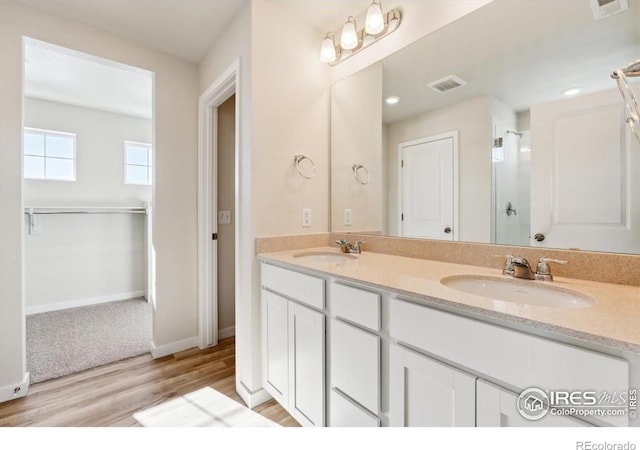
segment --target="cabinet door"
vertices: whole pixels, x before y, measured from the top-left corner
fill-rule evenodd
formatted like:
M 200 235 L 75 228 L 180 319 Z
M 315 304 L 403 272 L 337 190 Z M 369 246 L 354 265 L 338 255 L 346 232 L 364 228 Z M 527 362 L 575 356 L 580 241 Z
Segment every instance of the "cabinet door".
M 409 427 L 432 426 L 436 427 L 455 426 L 475 426 L 475 377 L 446 365 L 397 345 L 392 345 L 390 357 L 390 410 L 389 417 L 391 426 L 405 426 Z
M 374 415 L 360 406 L 355 404 L 340 393 L 334 389 L 331 389 L 330 396 L 330 407 L 329 426 L 334 427 L 380 427 L 380 420 Z
M 533 421 L 525 419 L 517 410 L 517 403 L 518 395 L 493 384 L 479 379 L 477 382 L 477 426 L 482 427 L 585 427 L 591 425 L 580 420 L 571 417 L 553 416 L 548 414 L 540 420 Z
M 293 302 L 289 302 L 289 411 L 296 420 L 305 426 L 325 426 L 325 314 Z
M 375 415 L 379 414 L 380 386 L 380 340 L 378 336 L 338 320 L 332 319 L 331 324 L 331 386 L 336 388 L 357 402 Z
M 263 346 L 263 386 L 283 407 L 288 408 L 289 382 L 289 375 L 288 360 L 289 356 L 288 343 L 288 300 L 278 295 L 262 289 L 262 312 Z

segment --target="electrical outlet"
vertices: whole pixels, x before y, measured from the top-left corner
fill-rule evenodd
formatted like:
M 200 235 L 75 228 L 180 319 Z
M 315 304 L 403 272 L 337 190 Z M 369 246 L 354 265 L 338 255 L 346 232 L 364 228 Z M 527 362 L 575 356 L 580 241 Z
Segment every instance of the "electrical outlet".
M 311 209 L 305 207 L 302 211 L 302 227 L 311 227 L 312 220 L 311 219 Z
M 344 212 L 344 225 L 347 226 L 351 226 L 352 224 L 352 210 L 350 209 L 345 209 Z
M 219 211 L 218 214 L 218 224 L 230 224 L 231 222 L 231 211 Z

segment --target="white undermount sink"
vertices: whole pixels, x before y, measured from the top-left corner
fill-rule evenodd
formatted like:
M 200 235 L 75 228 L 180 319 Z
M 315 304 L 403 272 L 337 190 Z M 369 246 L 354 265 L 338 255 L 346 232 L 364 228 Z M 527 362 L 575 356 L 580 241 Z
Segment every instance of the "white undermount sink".
M 294 254 L 293 255 L 294 258 L 306 259 L 306 260 L 322 262 L 344 262 L 358 259 L 358 256 L 354 254 L 334 252 L 328 251 L 307 251 Z
M 459 291 L 492 299 L 507 302 L 535 306 L 566 308 L 586 308 L 595 305 L 595 299 L 581 293 L 531 280 L 522 280 L 510 278 L 503 278 L 461 275 L 442 278 L 441 284 Z

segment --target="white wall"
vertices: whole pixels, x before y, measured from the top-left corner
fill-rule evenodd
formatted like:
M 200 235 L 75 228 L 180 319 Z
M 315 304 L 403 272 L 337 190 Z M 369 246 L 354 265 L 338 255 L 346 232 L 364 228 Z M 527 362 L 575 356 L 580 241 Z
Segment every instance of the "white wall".
M 382 141 L 382 63 L 377 63 L 334 84 L 331 91 L 331 231 L 336 232 L 381 232 L 383 228 L 382 206 L 383 200 Z M 352 171 L 353 164 L 363 165 L 369 171 L 370 181 L 365 186 L 357 182 Z M 344 223 L 344 209 L 351 209 L 353 223 L 349 226 Z M 361 171 L 361 176 L 366 177 L 365 172 Z
M 22 270 L 24 259 L 23 249 L 21 128 L 22 124 L 22 37 L 26 36 L 149 70 L 155 73 L 155 146 L 156 152 L 154 222 L 154 248 L 157 258 L 157 279 L 154 309 L 154 346 L 163 346 L 177 343 L 174 348 L 194 345 L 197 332 L 196 268 L 197 172 L 197 70 L 195 65 L 140 46 L 117 36 L 12 3 L 0 2 L 0 118 L 0 265 L 0 285 L 2 289 L 0 311 L 0 400 L 11 398 L 15 387 L 25 379 L 24 292 Z
M 326 232 L 329 228 L 329 90 L 328 68 L 318 60 L 318 39 L 315 32 L 286 10 L 266 0 L 255 0 L 240 12 L 200 64 L 200 93 L 204 92 L 236 59 L 240 59 L 240 94 L 238 98 L 240 127 L 240 160 L 238 186 L 242 209 L 237 212 L 241 234 L 239 243 L 236 300 L 236 387 L 243 399 L 250 404 L 267 398 L 261 389 L 259 266 L 255 258 L 255 236 Z M 313 180 L 302 179 L 294 170 L 294 156 L 300 152 L 310 157 L 316 162 L 317 174 Z M 302 228 L 302 208 L 312 209 L 312 227 Z
M 397 220 L 400 214 L 398 202 L 398 144 L 428 136 L 432 136 L 455 130 L 459 132 L 459 241 L 490 242 L 491 236 L 491 181 L 492 173 L 490 152 L 492 135 L 491 124 L 491 96 L 482 96 L 410 118 L 406 120 L 388 125 L 388 135 L 386 161 L 388 169 L 388 189 L 387 194 L 389 205 L 387 218 L 389 235 L 399 235 Z
M 119 300 L 144 295 L 147 286 L 146 267 L 147 246 L 145 241 L 146 217 L 142 215 L 44 215 L 36 216 L 38 231 L 36 235 L 25 234 L 25 289 L 27 313 L 32 313 L 105 301 Z M 25 100 L 25 126 L 35 128 L 76 133 L 76 182 L 25 179 L 24 184 L 24 206 L 46 206 L 51 205 L 74 206 L 102 206 L 106 205 L 137 206 L 152 201 L 151 186 L 124 184 L 124 140 L 152 143 L 152 120 L 145 119 L 88 108 L 31 98 Z
M 26 179 L 24 183 L 24 201 L 26 206 L 60 205 L 67 206 L 81 205 L 98 206 L 106 205 L 131 206 L 141 205 L 152 200 L 151 186 L 124 184 L 124 140 L 151 143 L 153 138 L 152 121 L 147 119 L 133 117 L 104 111 L 37 99 L 27 98 L 25 102 L 24 113 L 25 126 L 29 127 L 76 133 L 76 182 L 70 182 Z

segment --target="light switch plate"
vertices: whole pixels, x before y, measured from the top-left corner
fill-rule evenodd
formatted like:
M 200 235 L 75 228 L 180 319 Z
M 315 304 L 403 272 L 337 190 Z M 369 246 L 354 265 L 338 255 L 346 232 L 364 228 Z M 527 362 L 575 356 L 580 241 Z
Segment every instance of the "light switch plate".
M 302 211 L 302 227 L 311 227 L 311 222 L 312 224 L 311 217 L 311 209 L 305 207 Z
M 230 224 L 231 222 L 231 211 L 219 211 L 218 214 L 218 224 Z
M 347 226 L 351 226 L 352 224 L 352 210 L 350 209 L 345 209 L 344 212 L 344 225 Z

